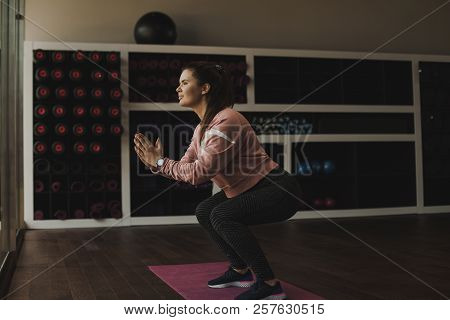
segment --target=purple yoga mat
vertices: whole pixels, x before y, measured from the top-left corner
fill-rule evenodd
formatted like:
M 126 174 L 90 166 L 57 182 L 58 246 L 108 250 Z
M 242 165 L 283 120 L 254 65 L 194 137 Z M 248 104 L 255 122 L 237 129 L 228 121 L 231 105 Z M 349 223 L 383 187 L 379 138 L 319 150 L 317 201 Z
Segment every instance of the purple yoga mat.
M 220 289 L 215 289 L 207 287 L 207 281 L 224 273 L 228 267 L 228 262 L 214 262 L 212 263 L 191 264 L 169 265 L 148 266 L 149 270 L 153 272 L 186 300 L 232 300 L 236 296 L 249 288 L 242 288 L 232 287 Z M 289 300 L 320 300 L 324 298 L 285 282 L 281 280 L 281 284 Z

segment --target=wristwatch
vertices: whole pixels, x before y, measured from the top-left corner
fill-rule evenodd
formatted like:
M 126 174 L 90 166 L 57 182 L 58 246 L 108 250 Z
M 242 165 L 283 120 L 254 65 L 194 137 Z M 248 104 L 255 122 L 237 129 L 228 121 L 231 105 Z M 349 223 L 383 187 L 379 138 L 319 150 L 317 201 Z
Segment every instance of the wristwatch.
M 164 162 L 164 158 L 161 158 L 157 160 L 157 168 L 158 170 L 163 166 Z

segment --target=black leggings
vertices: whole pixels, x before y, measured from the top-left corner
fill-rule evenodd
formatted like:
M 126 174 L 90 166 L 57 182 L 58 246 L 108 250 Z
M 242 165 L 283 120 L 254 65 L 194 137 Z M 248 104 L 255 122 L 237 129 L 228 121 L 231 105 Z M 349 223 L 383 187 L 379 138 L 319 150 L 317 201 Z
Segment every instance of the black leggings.
M 211 237 L 225 254 L 229 260 L 232 267 L 239 269 L 250 267 L 258 278 L 265 280 L 273 279 L 274 275 L 265 256 L 256 239 L 247 226 L 284 221 L 293 216 L 302 206 L 301 200 L 302 196 L 300 186 L 296 179 L 284 170 L 277 167 L 250 189 L 233 198 L 227 198 L 223 190 L 219 192 L 201 202 L 196 209 L 196 216 L 200 224 L 204 227 Z

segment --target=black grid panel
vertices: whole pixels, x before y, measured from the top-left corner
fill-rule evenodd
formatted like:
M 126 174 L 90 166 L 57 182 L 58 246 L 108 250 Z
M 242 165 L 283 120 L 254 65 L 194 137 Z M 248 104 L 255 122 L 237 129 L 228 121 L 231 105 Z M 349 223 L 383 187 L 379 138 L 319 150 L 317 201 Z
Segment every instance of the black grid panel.
M 118 218 L 122 217 L 121 192 L 120 136 L 123 130 L 121 126 L 121 103 L 122 93 L 120 89 L 120 54 L 117 52 L 34 50 L 33 110 L 34 177 L 34 220 L 53 219 Z
M 414 119 L 413 114 L 403 113 L 335 113 L 318 112 L 314 113 L 310 112 L 287 112 L 283 113 L 275 112 L 242 112 L 254 129 L 257 134 L 414 134 Z
M 220 65 L 226 69 L 230 74 L 234 92 L 234 101 L 240 104 L 247 103 L 247 85 L 250 79 L 246 72 L 247 70 L 246 57 L 241 55 L 223 55 L 201 54 L 149 53 L 129 53 L 129 79 L 130 83 L 129 94 L 129 102 L 178 102 L 178 95 L 176 91 L 183 66 L 192 61 L 209 61 Z
M 426 206 L 437 205 L 450 205 L 450 87 L 450 63 L 438 62 L 419 62 L 420 71 L 421 105 L 422 133 L 423 166 L 424 184 L 424 203 Z
M 308 205 L 317 210 L 395 207 L 416 206 L 416 196 L 414 142 L 308 142 L 294 144 L 292 156 L 292 172 L 296 174 L 298 180 L 302 185 L 305 196 L 304 200 Z
M 325 104 L 348 105 L 412 105 L 413 101 L 412 88 L 412 75 L 411 62 L 407 61 L 364 60 L 348 59 L 278 57 L 256 56 L 254 60 L 255 64 L 255 102 L 263 104 Z
M 190 184 L 169 179 L 152 173 L 138 158 L 133 147 L 133 141 L 135 133 L 139 132 L 143 134 L 151 141 L 155 142 L 159 137 L 164 148 L 163 155 L 171 159 L 179 160 L 185 153 L 191 141 L 193 133 L 199 121 L 197 115 L 192 112 L 140 111 L 130 111 L 130 148 L 129 152 L 130 160 L 131 212 L 131 217 L 156 216 L 194 215 L 196 206 L 202 201 L 212 195 L 212 181 L 196 186 Z

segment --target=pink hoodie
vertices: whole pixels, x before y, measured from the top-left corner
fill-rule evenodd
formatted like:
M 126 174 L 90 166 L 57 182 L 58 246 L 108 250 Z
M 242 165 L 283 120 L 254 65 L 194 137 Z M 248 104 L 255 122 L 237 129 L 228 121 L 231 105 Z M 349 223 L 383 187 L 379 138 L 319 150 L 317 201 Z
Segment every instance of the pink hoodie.
M 189 147 L 183 157 L 178 162 L 164 157 L 164 163 L 158 172 L 152 171 L 166 177 L 196 185 L 201 184 L 210 180 L 223 190 L 228 198 L 234 197 L 256 185 L 262 178 L 279 165 L 270 158 L 260 144 L 252 127 L 243 115 L 231 108 L 228 107 L 216 114 L 205 132 L 203 139 L 200 144 L 200 124 L 196 127 Z

